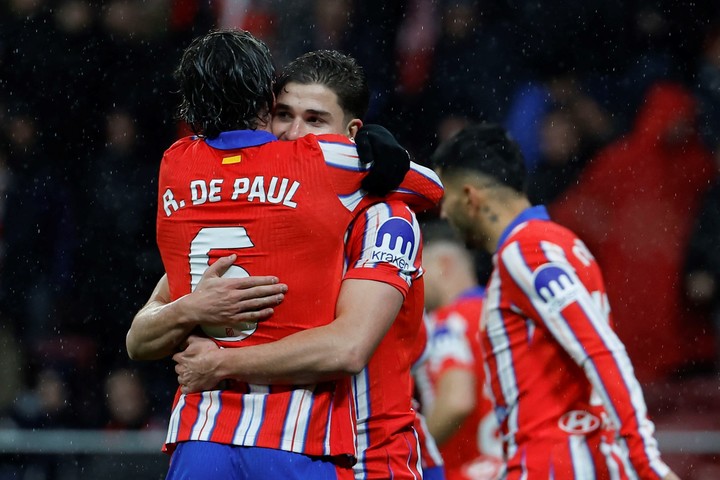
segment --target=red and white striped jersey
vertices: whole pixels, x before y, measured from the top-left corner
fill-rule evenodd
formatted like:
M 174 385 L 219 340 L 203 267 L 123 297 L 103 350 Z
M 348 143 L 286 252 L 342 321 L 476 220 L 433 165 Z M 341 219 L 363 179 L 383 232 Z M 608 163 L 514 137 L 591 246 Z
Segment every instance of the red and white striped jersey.
M 357 212 L 377 199 L 369 199 L 358 186 L 368 167 L 360 163 L 354 146 L 345 136 L 329 135 L 317 138 L 311 135 L 294 142 L 277 142 L 271 134 L 261 131 L 232 131 L 211 140 L 192 137 L 179 140 L 165 152 L 160 171 L 157 228 L 158 243 L 167 274 L 172 300 L 193 291 L 206 268 L 218 258 L 236 252 L 238 259 L 225 276 L 278 275 L 290 291 L 271 319 L 258 324 L 204 330 L 222 346 L 231 348 L 271 342 L 301 330 L 327 324 L 334 319 L 335 305 L 344 271 L 344 234 Z M 167 446 L 186 440 L 199 440 L 230 444 L 274 448 L 311 455 L 355 455 L 354 429 L 349 380 L 312 385 L 292 386 L 270 386 L 235 383 L 225 389 L 185 395 L 177 392 L 166 441 Z M 415 168 L 395 195 L 422 208 L 437 202 L 442 195 L 442 187 L 430 170 Z
M 419 225 L 412 211 L 404 203 L 392 201 L 374 205 L 358 216 L 349 233 L 346 252 L 348 268 L 344 278 L 374 280 L 392 285 L 403 294 L 404 300 L 400 312 L 363 371 L 352 378 L 352 387 L 357 415 L 358 462 L 354 467 L 356 480 L 373 479 L 410 479 L 417 480 L 422 478 L 418 440 L 414 428 L 415 412 L 412 406 L 412 387 L 410 368 L 419 354 L 418 337 L 422 323 L 424 296 L 421 262 L 422 243 Z
M 453 302 L 429 313 L 430 333 L 428 356 L 416 372 L 417 383 L 423 408 L 429 409 L 433 408 L 440 378 L 451 369 L 462 369 L 472 373 L 476 382 L 475 387 L 476 407 L 465 419 L 459 429 L 439 448 L 445 463 L 446 478 L 450 480 L 485 479 L 490 480 L 497 477 L 502 461 L 502 452 L 497 423 L 493 412 L 492 403 L 485 391 L 485 376 L 479 336 L 479 323 L 483 302 L 484 288 L 477 287 L 463 293 Z
M 670 470 L 661 460 L 653 434 L 654 426 L 648 419 L 643 395 L 624 347 L 612 329 L 610 309 L 601 272 L 593 256 L 576 235 L 550 220 L 543 206 L 526 209 L 507 228 L 500 240 L 481 321 L 481 334 L 487 371 L 496 413 L 502 429 L 509 479 L 524 478 L 604 479 L 627 478 L 660 479 Z

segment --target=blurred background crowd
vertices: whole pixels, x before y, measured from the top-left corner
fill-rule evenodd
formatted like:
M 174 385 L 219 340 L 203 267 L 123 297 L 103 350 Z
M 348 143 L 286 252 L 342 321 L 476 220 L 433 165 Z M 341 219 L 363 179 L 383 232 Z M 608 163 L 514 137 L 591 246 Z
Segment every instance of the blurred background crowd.
M 503 123 L 522 147 L 530 174 L 529 190 L 532 201 L 547 204 L 553 217 L 580 233 L 604 269 L 617 328 L 645 388 L 651 413 L 666 414 L 683 422 L 704 422 L 720 402 L 718 385 L 720 309 L 720 5 L 717 1 L 635 0 L 511 0 L 491 1 L 443 0 L 0 0 L 0 352 L 0 425 L 27 428 L 148 428 L 165 424 L 175 386 L 171 362 L 129 363 L 123 342 L 134 313 L 143 305 L 163 271 L 155 244 L 156 174 L 163 150 L 187 131 L 175 120 L 176 93 L 171 73 L 192 37 L 218 27 L 245 27 L 268 43 L 279 69 L 298 54 L 317 49 L 337 49 L 356 57 L 367 73 L 373 96 L 367 122 L 384 124 L 422 164 L 438 144 L 469 122 L 487 120 Z M 487 258 L 477 259 L 479 279 L 488 274 Z

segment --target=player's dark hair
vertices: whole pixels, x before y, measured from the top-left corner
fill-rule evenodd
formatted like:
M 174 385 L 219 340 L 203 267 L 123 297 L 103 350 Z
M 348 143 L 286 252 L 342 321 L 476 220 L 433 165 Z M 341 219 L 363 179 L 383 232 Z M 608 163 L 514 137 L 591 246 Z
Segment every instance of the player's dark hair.
M 345 114 L 362 120 L 368 109 L 370 95 L 367 80 L 362 68 L 355 59 L 340 52 L 328 50 L 320 50 L 307 53 L 290 62 L 284 69 L 277 81 L 275 87 L 275 92 L 278 97 L 288 83 L 292 82 L 305 85 L 317 83 L 331 89 L 337 96 L 339 105 Z
M 272 108 L 274 69 L 270 52 L 266 45 L 247 31 L 237 30 L 218 30 L 193 40 L 184 52 L 180 63 L 175 72 L 175 77 L 179 83 L 182 97 L 178 113 L 180 118 L 186 121 L 195 133 L 211 138 L 217 137 L 221 131 L 244 129 L 255 129 L 262 114 Z
M 468 171 L 475 172 L 490 177 L 499 183 L 519 192 L 524 192 L 526 184 L 526 171 L 524 158 L 517 143 L 510 138 L 505 129 L 499 125 L 491 123 L 484 123 L 470 125 L 451 138 L 440 145 L 430 158 L 434 167 L 441 171 L 442 175 L 461 174 Z

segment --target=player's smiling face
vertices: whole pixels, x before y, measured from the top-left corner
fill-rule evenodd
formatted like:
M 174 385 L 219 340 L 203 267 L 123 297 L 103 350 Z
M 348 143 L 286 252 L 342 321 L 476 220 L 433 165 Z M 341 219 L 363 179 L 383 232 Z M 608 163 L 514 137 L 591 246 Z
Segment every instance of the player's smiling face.
M 290 82 L 283 89 L 277 97 L 271 123 L 271 131 L 279 140 L 294 140 L 308 134 L 334 134 L 351 135 L 350 127 L 353 122 L 358 120 L 346 121 L 344 113 L 338 102 L 337 95 L 330 89 L 320 84 L 302 84 Z

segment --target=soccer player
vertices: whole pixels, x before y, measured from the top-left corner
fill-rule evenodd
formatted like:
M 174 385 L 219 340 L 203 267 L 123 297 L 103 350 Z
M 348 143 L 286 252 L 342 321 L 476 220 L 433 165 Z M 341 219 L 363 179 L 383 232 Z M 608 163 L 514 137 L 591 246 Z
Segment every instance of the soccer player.
M 276 310 L 272 319 L 259 324 L 229 325 L 217 328 L 204 327 L 222 346 L 256 345 L 282 338 L 306 328 L 327 324 L 336 316 L 359 326 L 358 333 L 376 323 L 391 324 L 403 300 L 401 292 L 390 285 L 352 278 L 340 284 L 343 270 L 343 235 L 356 213 L 371 203 L 359 186 L 365 167 L 358 162 L 353 144 L 339 135 L 320 139 L 311 136 L 297 142 L 274 142 L 274 137 L 265 131 L 272 102 L 272 65 L 266 47 L 246 32 L 216 32 L 195 40 L 184 54 L 179 70 L 184 98 L 184 117 L 202 136 L 179 140 L 166 152 L 161 166 L 158 241 L 168 275 L 169 300 L 190 296 L 211 260 L 230 254 L 231 272 L 239 276 L 281 271 L 292 294 Z M 337 381 L 303 385 L 300 379 L 292 385 L 268 386 L 232 381 L 224 389 L 192 394 L 178 394 L 168 436 L 168 448 L 177 446 L 168 478 L 258 478 L 333 478 L 346 472 L 334 468 L 355 453 L 348 381 Z M 129 354 L 135 358 L 156 358 L 175 348 L 201 321 L 191 315 L 171 322 L 159 321 L 168 310 L 157 307 L 160 311 L 133 321 L 127 340 Z M 410 232 L 387 227 L 385 232 L 393 242 L 378 247 L 412 268 L 417 249 L 408 250 L 402 241 Z M 376 298 L 378 303 L 368 306 L 365 298 Z M 442 191 L 438 183 L 433 186 L 435 193 Z
M 485 289 L 478 284 L 473 258 L 446 222 L 438 221 L 424 225 L 423 265 L 425 272 L 425 302 L 431 334 L 426 359 L 414 371 L 418 391 L 429 431 L 439 446 L 445 464 L 446 478 L 450 480 L 492 480 L 498 477 L 502 463 L 498 426 L 492 408 L 492 403 L 484 391 L 485 377 L 478 334 L 479 320 Z
M 399 314 L 368 362 L 366 354 L 352 364 L 342 365 L 348 353 L 356 349 L 356 341 L 366 337 L 359 325 L 336 321 L 329 325 L 289 337 L 274 344 L 230 350 L 218 350 L 215 345 L 193 337 L 188 348 L 174 357 L 179 362 L 178 370 L 186 391 L 208 389 L 224 379 L 274 383 L 306 381 L 313 382 L 354 373 L 353 390 L 358 421 L 358 462 L 354 468 L 357 479 L 420 478 L 416 434 L 413 427 L 415 413 L 411 408 L 410 365 L 422 343 L 416 340 L 422 325 L 423 289 L 420 277 L 420 237 L 417 222 L 404 205 L 394 202 L 384 202 L 372 206 L 353 224 L 348 235 L 346 253 L 348 268 L 344 279 L 366 279 L 389 284 L 401 291 L 405 297 Z M 352 137 L 367 107 L 368 95 L 363 73 L 354 60 L 337 52 L 321 51 L 307 54 L 292 62 L 285 70 L 276 84 L 276 102 L 271 129 L 281 139 L 292 140 L 310 133 L 341 132 Z M 390 255 L 381 245 L 383 237 L 397 228 L 414 230 L 406 247 L 415 252 L 405 259 Z
M 525 167 L 519 148 L 499 125 L 485 124 L 468 127 L 439 147 L 431 158 L 447 190 L 440 211 L 471 245 L 494 252 L 494 268 L 487 289 L 480 328 L 486 368 L 496 416 L 501 427 L 507 471 L 505 479 L 677 479 L 661 459 L 648 417 L 644 399 L 624 346 L 613 331 L 610 309 L 600 269 L 591 253 L 575 234 L 550 220 L 544 206 L 531 206 L 524 191 Z

